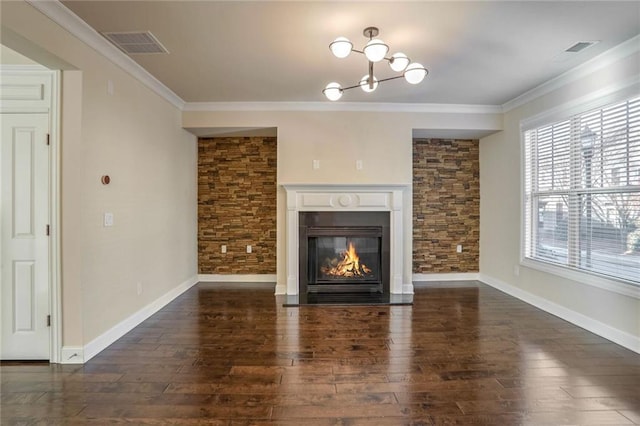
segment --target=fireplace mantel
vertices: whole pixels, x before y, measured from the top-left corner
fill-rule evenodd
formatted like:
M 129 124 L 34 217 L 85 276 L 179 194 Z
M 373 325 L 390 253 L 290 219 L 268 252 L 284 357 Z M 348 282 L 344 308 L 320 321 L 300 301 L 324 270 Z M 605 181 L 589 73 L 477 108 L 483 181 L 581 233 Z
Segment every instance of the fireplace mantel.
M 405 230 L 404 226 L 405 192 L 411 186 L 407 185 L 361 185 L 355 184 L 339 185 L 293 184 L 282 185 L 286 192 L 286 269 L 287 277 L 286 286 L 280 284 L 276 288 L 276 294 L 295 295 L 299 294 L 299 211 L 390 211 L 390 294 L 413 294 L 413 288 L 410 279 L 403 280 L 404 251 L 403 242 Z

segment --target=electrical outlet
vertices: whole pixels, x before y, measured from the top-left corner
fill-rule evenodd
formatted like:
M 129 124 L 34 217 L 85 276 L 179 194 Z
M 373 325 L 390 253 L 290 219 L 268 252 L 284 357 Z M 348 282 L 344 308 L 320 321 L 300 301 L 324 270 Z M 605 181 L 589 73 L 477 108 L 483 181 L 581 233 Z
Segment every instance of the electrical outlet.
M 362 160 L 356 160 L 356 170 L 362 170 L 363 168 L 363 164 Z
M 313 160 L 312 165 L 314 170 L 320 169 L 320 160 Z
M 513 270 L 513 272 L 515 276 L 519 276 L 520 270 L 519 265 L 514 265 Z
M 114 217 L 113 213 L 107 212 L 104 213 L 103 222 L 103 226 L 106 227 L 110 227 L 114 225 Z
M 251 245 L 247 245 L 246 248 L 246 253 L 252 253 L 252 247 Z
M 226 252 L 227 254 L 227 246 L 225 245 L 221 245 L 221 253 L 225 254 Z
M 138 282 L 137 285 L 137 294 L 140 295 L 143 293 L 143 287 L 141 282 Z

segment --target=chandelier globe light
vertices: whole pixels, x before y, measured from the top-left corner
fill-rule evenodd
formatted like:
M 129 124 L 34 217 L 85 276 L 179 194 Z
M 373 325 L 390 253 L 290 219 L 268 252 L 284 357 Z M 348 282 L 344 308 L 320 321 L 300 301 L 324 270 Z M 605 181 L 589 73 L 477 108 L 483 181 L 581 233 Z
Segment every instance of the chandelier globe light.
M 351 52 L 353 48 L 353 44 L 345 37 L 338 37 L 330 44 L 330 48 L 332 52 L 336 57 L 341 58 L 346 58 Z
M 371 39 L 363 49 L 365 55 L 370 62 L 378 62 L 384 59 L 386 54 L 388 53 L 389 48 L 382 40 L 376 39 Z
M 408 56 L 401 52 L 393 54 L 389 62 L 390 67 L 393 71 L 400 72 L 404 71 L 407 66 L 409 65 L 410 61 Z
M 336 101 L 340 99 L 342 96 L 343 90 L 339 83 L 335 82 L 332 82 L 327 85 L 323 91 L 323 92 L 328 99 L 332 101 Z
M 362 78 L 359 83 L 359 84 L 363 91 L 367 92 L 368 93 L 373 92 L 378 86 L 378 79 L 374 77 L 376 76 L 371 76 L 371 80 L 369 74 L 365 74 Z
M 403 74 L 406 81 L 411 84 L 418 84 L 423 81 L 429 71 L 419 63 L 410 63 L 406 68 Z
M 336 101 L 340 99 L 344 91 L 358 87 L 368 93 L 375 91 L 378 86 L 381 82 L 402 78 L 412 85 L 418 84 L 423 81 L 428 74 L 428 69 L 421 64 L 416 62 L 412 63 L 407 55 L 399 51 L 388 58 L 389 46 L 377 37 L 379 33 L 379 29 L 375 27 L 368 27 L 363 30 L 363 35 L 369 39 L 365 47 L 361 50 L 354 49 L 351 41 L 344 37 L 338 37 L 328 45 L 334 56 L 341 59 L 348 57 L 353 52 L 363 54 L 366 58 L 368 62 L 368 73 L 361 78 L 358 84 L 346 87 L 342 87 L 338 82 L 332 82 L 327 85 L 322 93 L 331 101 Z M 392 70 L 403 74 L 387 78 L 379 79 L 374 76 L 373 71 L 374 63 L 386 60 Z

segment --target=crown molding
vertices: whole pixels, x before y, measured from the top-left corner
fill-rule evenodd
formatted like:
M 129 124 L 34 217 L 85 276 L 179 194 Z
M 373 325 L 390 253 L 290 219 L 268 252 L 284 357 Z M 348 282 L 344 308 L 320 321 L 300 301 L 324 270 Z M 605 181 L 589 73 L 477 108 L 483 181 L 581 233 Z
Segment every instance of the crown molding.
M 37 0 L 24 0 L 29 4 L 76 37 L 141 82 L 157 94 L 177 108 L 181 110 L 186 102 L 182 99 L 132 59 L 113 45 L 58 0 L 41 1 Z
M 503 104 L 502 109 L 505 113 L 523 105 L 549 93 L 589 75 L 614 63 L 630 55 L 640 51 L 640 35 L 638 35 L 604 52 L 588 61 L 573 68 L 563 73 Z
M 343 112 L 347 111 L 356 112 L 391 112 L 414 113 L 447 113 L 470 114 L 502 114 L 502 106 L 488 105 L 442 104 L 383 103 L 351 102 L 336 103 L 330 102 L 186 102 L 183 108 L 184 111 L 224 112 L 234 111 L 326 111 Z

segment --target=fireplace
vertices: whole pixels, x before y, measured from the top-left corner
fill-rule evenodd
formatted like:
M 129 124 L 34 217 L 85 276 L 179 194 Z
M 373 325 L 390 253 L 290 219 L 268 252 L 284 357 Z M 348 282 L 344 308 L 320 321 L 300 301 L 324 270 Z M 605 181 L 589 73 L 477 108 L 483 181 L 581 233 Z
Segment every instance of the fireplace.
M 411 253 L 411 229 L 405 215 L 410 213 L 410 185 L 397 185 L 335 184 L 331 185 L 315 184 L 286 184 L 282 186 L 286 192 L 285 266 L 286 280 L 278 281 L 275 294 L 287 296 L 288 303 L 295 304 L 308 295 L 341 294 L 337 289 L 348 290 L 348 286 L 353 286 L 363 294 L 391 294 L 391 300 L 406 300 L 401 296 L 413 294 L 410 256 L 404 256 Z M 329 250 L 330 255 L 315 252 L 318 264 L 328 257 L 342 260 L 341 253 L 349 250 L 348 238 L 352 240 L 359 261 L 374 271 L 379 267 L 379 277 L 363 276 L 347 282 L 341 278 L 316 274 L 309 280 L 309 270 L 308 259 L 302 263 L 299 257 L 308 255 L 310 236 L 301 237 L 300 233 L 307 232 L 309 227 L 313 227 L 312 236 L 312 251 L 315 237 L 315 250 Z M 377 266 L 370 258 L 371 240 L 360 241 L 361 235 L 355 235 L 350 228 L 382 227 L 382 237 L 378 244 L 382 244 L 382 257 Z M 316 219 L 308 219 L 305 213 L 332 213 L 339 218 L 337 224 L 329 221 L 324 214 L 316 215 Z M 317 235 L 316 225 L 325 226 L 327 235 Z M 317 292 L 326 288 L 327 284 L 337 291 L 330 293 Z M 339 238 L 330 241 L 333 247 L 329 249 L 327 240 L 322 237 Z M 310 280 L 316 291 L 307 292 Z M 365 228 L 357 232 L 369 232 Z M 364 238 L 380 238 L 369 235 Z
M 387 296 L 390 291 L 390 234 L 389 227 L 390 221 L 388 212 L 299 212 L 299 275 L 300 295 L 313 297 L 330 294 L 352 294 Z

